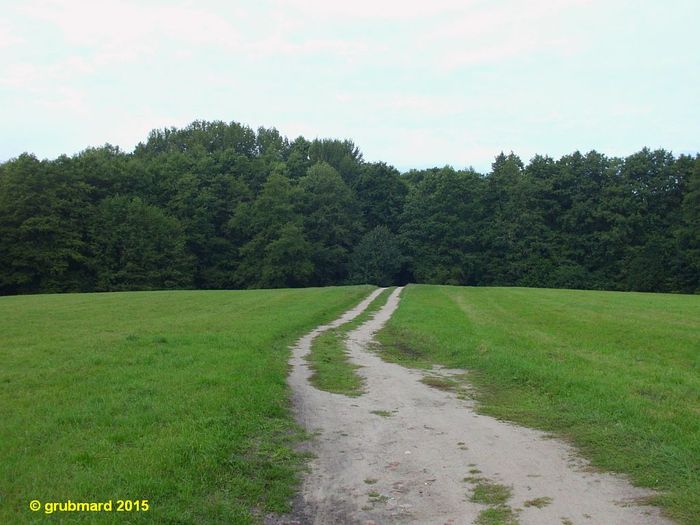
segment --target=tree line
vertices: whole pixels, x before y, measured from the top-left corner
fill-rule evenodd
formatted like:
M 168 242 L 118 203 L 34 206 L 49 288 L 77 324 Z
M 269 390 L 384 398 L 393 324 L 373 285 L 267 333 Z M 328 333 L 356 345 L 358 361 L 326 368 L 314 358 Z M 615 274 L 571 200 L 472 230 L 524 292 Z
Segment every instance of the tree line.
M 537 155 L 526 164 L 514 153 L 497 155 L 488 174 L 445 167 L 400 173 L 387 163 L 366 161 L 351 140 L 287 139 L 275 129 L 253 129 L 237 123 L 197 121 L 182 129 L 155 130 L 130 153 L 109 145 L 46 161 L 25 153 L 0 165 L 0 294 L 193 288 L 204 289 L 321 286 L 354 283 L 392 284 L 410 282 L 470 285 L 525 286 L 696 293 L 700 288 L 700 156 L 674 155 L 667 151 L 646 149 L 625 158 L 609 157 L 597 152 L 573 153 L 558 159 Z

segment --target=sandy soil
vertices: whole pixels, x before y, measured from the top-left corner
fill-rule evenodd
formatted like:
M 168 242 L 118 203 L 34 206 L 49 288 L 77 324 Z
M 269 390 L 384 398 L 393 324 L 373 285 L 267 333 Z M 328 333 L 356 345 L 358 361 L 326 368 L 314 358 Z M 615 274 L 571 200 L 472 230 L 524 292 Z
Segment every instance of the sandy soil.
M 660 515 L 659 510 L 639 503 L 649 492 L 632 486 L 621 477 L 592 471 L 570 446 L 541 432 L 516 426 L 475 412 L 472 402 L 452 392 L 437 389 L 420 382 L 426 374 L 447 376 L 465 371 L 438 369 L 429 372 L 409 369 L 382 360 L 367 349 L 374 335 L 390 317 L 398 305 L 401 289 L 397 289 L 373 318 L 349 334 L 347 345 L 352 360 L 363 367 L 358 372 L 365 378 L 367 393 L 356 398 L 319 391 L 309 384 L 310 371 L 304 358 L 316 334 L 356 317 L 380 291 L 376 291 L 362 303 L 335 322 L 318 328 L 302 338 L 294 348 L 289 381 L 293 389 L 296 414 L 299 422 L 316 435 L 309 447 L 316 456 L 312 462 L 293 516 L 269 519 L 268 523 L 359 524 L 407 523 L 416 524 L 472 524 L 489 505 L 469 501 L 476 481 L 465 481 L 465 477 L 480 478 L 510 487 L 513 495 L 506 502 L 521 525 L 569 524 L 636 525 L 673 523 Z M 525 505 L 539 497 L 541 506 Z

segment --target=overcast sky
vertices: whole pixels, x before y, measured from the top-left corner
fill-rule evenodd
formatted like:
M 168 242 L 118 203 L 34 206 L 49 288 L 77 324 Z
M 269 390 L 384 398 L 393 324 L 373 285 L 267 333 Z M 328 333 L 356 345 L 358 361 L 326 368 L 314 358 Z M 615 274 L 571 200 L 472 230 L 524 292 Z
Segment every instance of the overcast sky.
M 596 150 L 612 155 L 627 155 L 645 146 L 666 148 L 678 153 L 700 150 L 700 0 L 525 0 L 435 0 L 415 2 L 402 0 L 213 1 L 4 1 L 0 18 L 0 161 L 28 151 L 44 159 L 108 143 L 130 150 L 154 128 L 185 125 L 196 119 L 235 121 L 252 126 L 275 127 L 288 136 L 352 138 L 368 160 L 383 160 L 402 169 L 448 164 L 487 170 L 497 152 L 513 150 L 527 161 L 535 152 L 557 157 L 575 150 Z

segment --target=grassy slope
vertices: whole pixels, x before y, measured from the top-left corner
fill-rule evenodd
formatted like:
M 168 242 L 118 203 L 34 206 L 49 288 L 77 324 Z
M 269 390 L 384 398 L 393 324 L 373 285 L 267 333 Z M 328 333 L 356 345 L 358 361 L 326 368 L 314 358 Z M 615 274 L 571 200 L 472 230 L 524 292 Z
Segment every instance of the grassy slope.
M 307 359 L 313 372 L 310 381 L 316 388 L 329 392 L 351 396 L 360 396 L 363 392 L 363 380 L 355 371 L 358 367 L 348 360 L 347 351 L 345 347 L 345 340 L 348 333 L 362 324 L 378 311 L 386 302 L 394 288 L 388 288 L 380 293 L 372 302 L 365 311 L 353 320 L 337 328 L 324 332 L 315 339 Z
M 144 514 L 91 514 L 53 515 L 50 519 L 75 521 L 201 523 L 250 523 L 250 509 L 285 510 L 302 458 L 290 449 L 296 429 L 288 411 L 287 362 L 289 345 L 304 332 L 339 315 L 369 293 L 371 286 L 297 290 L 120 293 L 34 296 L 0 298 L 0 491 L 0 523 L 18 523 L 43 517 L 28 510 L 28 501 L 100 501 L 123 498 L 150 499 L 151 510 Z
M 700 512 L 700 296 L 507 288 L 467 288 L 440 286 L 410 286 L 403 293 L 402 304 L 380 337 L 388 357 L 416 367 L 436 363 L 473 370 L 472 381 L 480 387 L 482 410 L 496 416 L 556 432 L 573 440 L 598 467 L 629 473 L 635 482 L 664 492 L 656 501 L 681 523 L 696 523 Z

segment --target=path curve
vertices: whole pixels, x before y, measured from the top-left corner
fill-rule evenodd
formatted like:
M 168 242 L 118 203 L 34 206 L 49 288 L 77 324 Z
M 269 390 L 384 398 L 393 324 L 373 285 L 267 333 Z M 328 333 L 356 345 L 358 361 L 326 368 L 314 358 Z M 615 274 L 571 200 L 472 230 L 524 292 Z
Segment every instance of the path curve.
M 368 350 L 375 333 L 380 330 L 398 306 L 401 288 L 396 288 L 384 306 L 370 319 L 348 335 L 347 345 L 352 361 L 361 366 L 359 373 L 365 378 L 366 394 L 356 398 L 320 391 L 308 383 L 311 372 L 305 358 L 316 335 L 358 316 L 382 290 L 378 290 L 335 322 L 319 327 L 302 338 L 293 349 L 289 382 L 293 390 L 295 414 L 299 423 L 316 435 L 310 447 L 316 456 L 305 479 L 294 517 L 280 522 L 318 525 L 403 523 L 410 524 L 472 524 L 488 506 L 469 500 L 475 481 L 465 482 L 466 477 L 477 477 L 512 488 L 512 497 L 506 502 L 521 525 L 573 524 L 578 525 L 671 525 L 656 508 L 638 504 L 651 492 L 630 486 L 622 477 L 592 471 L 572 447 L 539 431 L 521 427 L 476 413 L 472 402 L 459 398 L 453 393 L 433 388 L 421 382 L 426 372 L 409 369 L 384 361 Z M 464 371 L 434 369 L 433 374 L 447 375 Z M 544 497 L 543 507 L 525 504 Z

